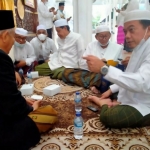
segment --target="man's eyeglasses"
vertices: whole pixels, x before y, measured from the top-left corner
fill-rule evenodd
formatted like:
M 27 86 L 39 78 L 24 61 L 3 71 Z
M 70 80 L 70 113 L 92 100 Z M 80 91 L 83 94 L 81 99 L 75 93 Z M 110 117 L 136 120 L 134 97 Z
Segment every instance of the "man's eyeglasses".
M 15 36 L 15 40 L 16 39 L 20 41 L 26 41 L 26 37 L 23 37 Z

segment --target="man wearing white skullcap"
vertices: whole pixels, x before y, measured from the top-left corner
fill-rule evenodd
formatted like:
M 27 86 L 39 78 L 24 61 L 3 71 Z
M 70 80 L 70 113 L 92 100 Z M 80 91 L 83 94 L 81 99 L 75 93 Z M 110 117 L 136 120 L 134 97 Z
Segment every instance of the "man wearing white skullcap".
M 34 63 L 36 56 L 35 58 L 34 50 L 31 44 L 27 41 L 26 42 L 27 32 L 28 34 L 27 30 L 26 30 L 22 28 L 16 28 L 15 33 L 15 41 L 14 45 L 11 50 L 12 51 L 14 52 L 14 58 L 15 62 L 14 63 L 16 71 L 17 71 L 21 68 L 23 69 L 24 73 L 25 74 L 26 74 L 28 70 L 29 70 L 32 65 L 33 68 Z
M 45 62 L 48 62 L 50 58 L 50 54 L 51 54 L 57 51 L 57 49 L 53 40 L 48 37 L 47 38 L 47 33 L 46 29 L 44 25 L 38 25 L 37 28 L 36 33 L 36 37 L 31 40 L 30 42 L 34 49 L 35 55 L 36 57 L 36 61 L 38 61 L 38 64 L 41 64 Z
M 89 69 L 94 72 L 100 72 L 105 75 L 105 79 L 115 84 L 111 85 L 109 90 L 102 95 L 100 99 L 94 96 L 90 96 L 89 99 L 97 104 L 101 107 L 100 121 L 108 127 L 120 128 L 131 127 L 135 127 L 150 126 L 150 11 L 135 10 L 129 12 L 125 15 L 124 22 L 124 30 L 127 43 L 129 47 L 133 49 L 133 51 L 129 62 L 125 72 L 123 72 L 115 67 L 107 66 L 99 59 L 97 57 L 91 56 L 85 57 L 88 63 Z M 116 92 L 120 92 L 118 94 L 117 101 L 112 101 L 108 98 L 111 94 Z
M 108 26 L 104 25 L 102 25 L 98 26 L 95 30 L 95 35 L 96 41 L 89 43 L 87 47 L 85 52 L 84 52 L 83 56 L 91 55 L 96 56 L 100 59 L 103 59 L 104 61 L 111 60 L 118 61 L 118 58 L 120 58 L 120 55 L 123 48 L 124 47 L 120 45 L 112 42 L 110 40 L 109 42 L 111 35 L 110 30 Z M 80 68 L 84 69 L 89 70 L 87 65 L 86 60 L 82 59 L 80 66 Z
M 66 68 L 78 68 L 84 51 L 84 43 L 82 38 L 81 35 L 70 31 L 69 28 L 67 21 L 65 19 L 61 19 L 54 22 L 55 26 L 58 36 L 57 42 L 58 44 L 58 51 L 52 55 L 50 60 L 47 65 L 46 63 L 35 67 L 36 70 L 39 71 L 39 74 L 44 75 L 50 75 L 50 73 L 53 78 L 57 78 L 58 77 L 54 77 L 54 75 L 56 71 L 58 75 L 58 70 L 60 70 L 60 75 L 59 77 L 61 78 L 62 71 Z M 52 72 L 53 70 L 53 74 Z

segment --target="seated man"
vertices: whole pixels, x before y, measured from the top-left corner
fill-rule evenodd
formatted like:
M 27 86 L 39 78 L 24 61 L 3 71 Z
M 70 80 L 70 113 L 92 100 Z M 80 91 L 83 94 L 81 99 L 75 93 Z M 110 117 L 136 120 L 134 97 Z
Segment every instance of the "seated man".
M 62 77 L 62 73 L 65 67 L 66 68 L 77 68 L 79 67 L 79 63 L 84 52 L 84 45 L 83 40 L 80 34 L 74 33 L 75 32 L 70 32 L 68 24 L 66 20 L 64 19 L 60 19 L 54 22 L 55 26 L 58 36 L 59 36 L 57 41 L 58 43 L 58 51 L 54 53 L 51 57 L 50 61 L 48 63 L 44 63 L 35 67 L 35 70 L 39 72 L 40 75 L 51 75 L 52 78 L 56 78 L 61 79 Z
M 24 72 L 25 75 L 29 69 L 32 70 L 35 64 L 35 57 L 34 50 L 32 46 L 29 42 L 26 41 L 27 33 L 27 31 L 22 28 L 16 28 L 15 33 L 15 42 L 13 47 L 12 48 L 14 52 L 14 58 L 15 62 L 14 63 L 16 72 L 17 70 L 18 72 L 19 68 L 22 68 Z
M 129 47 L 133 49 L 132 55 L 129 62 L 125 72 L 113 67 L 108 67 L 98 58 L 93 56 L 89 56 L 85 57 L 87 61 L 89 69 L 94 72 L 100 72 L 105 75 L 105 79 L 106 79 L 116 84 L 110 86 L 110 90 L 105 93 L 100 99 L 96 97 L 90 96 L 89 99 L 98 104 L 101 108 L 100 121 L 107 126 L 116 128 L 133 127 L 138 127 L 150 125 L 150 11 L 136 10 L 129 12 L 125 15 L 124 24 L 124 30 L 127 43 Z M 117 102 L 112 102 L 109 98 L 110 94 L 116 92 L 119 91 Z
M 57 49 L 53 41 L 53 40 L 48 37 L 47 38 L 47 33 L 46 29 L 44 25 L 41 25 L 37 26 L 37 34 L 36 32 L 37 37 L 33 38 L 30 42 L 34 49 L 35 54 L 36 58 L 36 61 L 38 61 L 38 64 L 42 64 L 42 63 L 50 61 L 49 60 L 50 54 L 51 54 L 57 51 Z
M 34 146 L 39 142 L 40 138 L 40 134 L 38 129 L 36 125 L 33 120 L 29 117 L 28 118 L 28 114 L 39 107 L 40 102 L 37 101 L 31 104 L 33 105 L 31 106 L 28 105 L 26 100 L 21 95 L 20 91 L 18 91 L 16 83 L 14 68 L 12 61 L 8 54 L 11 48 L 14 43 L 14 26 L 13 13 L 12 11 L 0 10 L 0 18 L 4 17 L 5 18 L 0 24 L 0 107 L 0 141 L 0 149 L 3 150 L 13 149 L 14 150 L 26 150 Z
M 122 52 L 123 48 L 124 47 L 116 43 L 114 43 L 110 41 L 109 41 L 111 37 L 111 34 L 108 26 L 104 25 L 100 25 L 102 26 L 98 26 L 95 31 L 96 35 L 95 34 L 96 41 L 89 43 L 87 47 L 85 52 L 84 52 L 83 56 L 91 55 L 96 56 L 100 59 L 105 60 L 103 61 L 111 60 L 118 61 L 118 58 L 122 57 L 120 55 Z M 80 64 L 80 68 L 84 69 L 89 70 L 87 65 L 86 60 L 82 59 L 81 63 Z

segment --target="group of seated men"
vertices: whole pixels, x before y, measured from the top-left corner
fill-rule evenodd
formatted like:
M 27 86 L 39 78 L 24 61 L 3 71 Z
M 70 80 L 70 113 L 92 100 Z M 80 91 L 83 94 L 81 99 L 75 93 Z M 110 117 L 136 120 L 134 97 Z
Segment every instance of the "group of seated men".
M 96 36 L 97 41 L 90 43 L 87 47 L 87 49 L 84 48 L 84 43 L 81 35 L 69 31 L 69 27 L 66 20 L 62 19 L 55 22 L 55 26 L 58 36 L 58 51 L 53 42 L 46 37 L 46 33 L 43 25 L 39 25 L 37 28 L 37 36 L 29 43 L 25 40 L 27 35 L 26 31 L 23 29 L 16 29 L 14 36 L 14 24 L 5 26 L 2 22 L 0 26 L 2 31 L 0 34 L 0 60 L 1 64 L 0 71 L 0 92 L 2 109 L 6 110 L 0 115 L 5 114 L 0 118 L 2 121 L 0 131 L 5 136 L 1 128 L 7 126 L 7 120 L 4 116 L 10 116 L 15 117 L 14 124 L 17 122 L 27 120 L 30 124 L 34 123 L 26 117 L 28 113 L 39 108 L 39 103 L 35 103 L 31 106 L 26 105 L 24 99 L 18 91 L 15 82 L 15 76 L 14 69 L 11 59 L 7 56 L 14 42 L 14 64 L 17 69 L 26 66 L 30 67 L 36 59 L 36 62 L 35 70 L 39 71 L 39 75 L 49 75 L 54 77 L 56 72 L 58 74 L 57 78 L 61 79 L 61 75 L 65 68 L 79 68 L 102 74 L 104 78 L 114 84 L 100 97 L 91 96 L 87 97 L 93 102 L 94 102 L 101 107 L 100 118 L 101 122 L 108 127 L 120 128 L 133 127 L 140 127 L 150 125 L 150 47 L 150 11 L 134 10 L 126 14 L 124 20 L 124 29 L 127 45 L 134 50 L 133 51 L 125 72 L 113 66 L 109 66 L 104 62 L 111 59 L 116 61 L 119 57 L 122 50 L 122 46 L 110 42 L 109 39 L 111 34 L 107 26 L 101 26 L 96 29 Z M 35 140 L 32 144 L 26 139 L 27 148 L 35 143 L 40 139 L 32 138 Z M 44 54 L 49 45 L 52 48 L 48 51 L 53 53 L 51 56 Z M 118 92 L 116 99 L 114 98 L 110 99 L 111 94 Z M 39 135 L 35 129 L 33 134 Z M 47 44 L 47 40 L 51 41 L 51 44 Z M 10 18 L 7 22 L 11 22 Z M 15 43 L 13 39 L 13 35 L 15 39 Z M 38 51 L 38 46 L 41 51 Z M 13 98 L 13 101 L 9 100 Z M 17 102 L 15 106 L 14 102 Z M 12 18 L 12 11 L 11 16 Z

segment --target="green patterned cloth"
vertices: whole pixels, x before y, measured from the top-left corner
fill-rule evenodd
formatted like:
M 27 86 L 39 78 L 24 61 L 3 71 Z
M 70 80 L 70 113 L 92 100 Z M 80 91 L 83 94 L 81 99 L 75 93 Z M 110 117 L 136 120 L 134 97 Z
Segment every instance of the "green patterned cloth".
M 44 63 L 35 67 L 35 71 L 38 71 L 40 76 L 49 76 L 53 79 L 62 79 L 62 72 L 64 71 L 65 67 L 61 67 L 52 71 L 49 67 L 48 63 Z
M 126 105 L 119 105 L 109 108 L 108 109 L 108 105 L 103 105 L 100 114 L 100 120 L 105 126 L 115 128 L 119 128 L 136 127 L 149 126 L 150 124 L 150 114 L 147 115 L 143 117 L 141 113 L 136 109 L 133 107 Z

